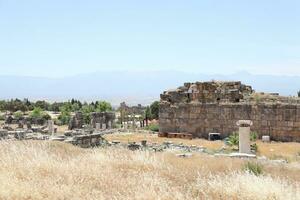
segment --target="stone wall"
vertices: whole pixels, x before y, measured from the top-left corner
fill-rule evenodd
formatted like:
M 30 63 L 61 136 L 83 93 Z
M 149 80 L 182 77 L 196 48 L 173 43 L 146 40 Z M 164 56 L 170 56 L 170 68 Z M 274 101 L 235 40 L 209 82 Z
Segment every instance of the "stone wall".
M 84 123 L 83 114 L 82 112 L 76 112 L 74 116 L 71 119 L 69 123 L 69 130 L 77 129 L 81 129 L 82 128 Z
M 285 141 L 295 141 L 300 142 L 300 104 L 294 103 L 285 103 L 276 101 L 272 103 L 268 102 L 246 101 L 242 91 L 238 91 L 233 94 L 243 94 L 239 96 L 241 101 L 235 101 L 235 98 L 227 97 L 223 99 L 219 99 L 214 102 L 211 99 L 209 104 L 207 101 L 193 101 L 189 99 L 186 101 L 179 101 L 175 103 L 168 100 L 169 93 L 165 92 L 162 96 L 160 106 L 160 116 L 159 120 L 160 126 L 160 132 L 164 133 L 177 132 L 191 133 L 195 137 L 201 137 L 208 138 L 208 134 L 214 132 L 221 133 L 221 137 L 226 137 L 237 130 L 236 122 L 239 120 L 253 120 L 253 125 L 250 130 L 257 132 L 259 136 L 266 135 L 270 135 L 272 140 Z M 187 93 L 193 96 L 193 93 Z M 247 94 L 247 95 L 251 95 L 252 92 Z

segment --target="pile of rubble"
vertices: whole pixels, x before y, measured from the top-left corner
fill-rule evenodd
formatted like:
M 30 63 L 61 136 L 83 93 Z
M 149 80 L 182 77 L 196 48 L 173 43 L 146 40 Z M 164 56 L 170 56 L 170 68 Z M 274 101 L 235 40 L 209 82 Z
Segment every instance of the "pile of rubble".
M 129 142 L 128 144 L 117 141 L 107 142 L 106 145 L 109 146 L 120 147 L 127 148 L 130 150 L 146 150 L 155 152 L 170 151 L 177 151 L 175 150 L 182 152 L 209 152 L 209 150 L 204 147 L 201 146 L 191 145 L 175 144 L 173 142 L 169 141 L 167 141 L 161 144 L 155 143 L 147 143 L 147 141 L 145 140 L 143 140 L 139 143 L 133 142 Z

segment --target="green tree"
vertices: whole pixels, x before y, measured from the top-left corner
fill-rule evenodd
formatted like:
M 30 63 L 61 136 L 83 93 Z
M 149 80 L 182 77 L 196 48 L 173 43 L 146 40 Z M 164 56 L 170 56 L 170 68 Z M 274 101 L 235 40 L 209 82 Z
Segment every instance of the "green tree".
M 151 119 L 158 119 L 159 117 L 159 101 L 154 101 L 156 102 L 153 102 L 150 106 Z
M 64 105 L 60 107 L 60 112 L 61 112 L 59 116 L 58 115 L 58 120 L 60 121 L 62 125 L 68 124 L 71 118 L 71 113 L 70 113 L 72 109 L 72 107 L 71 103 L 67 102 L 65 103 L 64 104 Z
M 1 100 L 0 103 L 0 111 L 5 111 L 6 106 L 6 102 L 3 100 Z
M 73 105 L 72 103 L 72 111 L 74 112 L 79 111 L 81 107 L 80 106 L 78 103 L 74 103 Z
M 99 112 L 103 112 L 112 111 L 112 107 L 110 103 L 105 101 L 97 101 L 95 105 L 96 105 L 96 111 Z
M 90 121 L 90 116 L 92 112 L 95 112 L 95 110 L 94 106 L 86 104 L 84 104 L 81 109 L 82 114 L 83 114 L 84 121 L 87 125 Z
M 39 107 L 35 107 L 31 113 L 30 112 L 30 117 L 34 119 L 41 118 L 43 110 Z
M 149 106 L 148 105 L 144 113 L 144 117 L 146 122 L 146 126 L 148 126 L 148 121 L 151 117 L 151 110 Z
M 70 112 L 66 111 L 65 111 L 61 112 L 62 113 L 58 116 L 58 120 L 62 123 L 60 124 L 64 125 L 68 124 L 71 118 L 71 116 Z
M 50 110 L 55 112 L 59 112 L 60 111 L 60 107 L 63 106 L 63 103 L 55 102 L 54 103 L 50 105 Z
M 38 101 L 35 103 L 35 107 L 39 107 L 44 110 L 49 110 L 50 106 L 50 104 L 48 102 L 44 101 Z
M 41 123 L 45 123 L 46 121 L 51 119 L 51 117 L 48 113 L 44 112 L 42 108 L 38 107 L 35 107 L 31 113 L 30 113 L 29 117 L 35 122 L 40 124 Z

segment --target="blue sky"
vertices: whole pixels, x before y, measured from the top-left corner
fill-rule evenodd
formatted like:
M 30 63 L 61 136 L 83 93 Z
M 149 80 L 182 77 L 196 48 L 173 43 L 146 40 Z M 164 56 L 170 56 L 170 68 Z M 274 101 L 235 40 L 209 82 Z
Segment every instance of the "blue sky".
M 190 72 L 228 74 L 240 71 L 246 71 L 257 74 L 300 75 L 300 1 L 276 0 L 185 0 L 153 0 L 149 1 L 135 0 L 104 1 L 88 0 L 18 0 L 0 0 L 0 74 L 24 75 L 58 77 L 105 70 L 179 70 Z

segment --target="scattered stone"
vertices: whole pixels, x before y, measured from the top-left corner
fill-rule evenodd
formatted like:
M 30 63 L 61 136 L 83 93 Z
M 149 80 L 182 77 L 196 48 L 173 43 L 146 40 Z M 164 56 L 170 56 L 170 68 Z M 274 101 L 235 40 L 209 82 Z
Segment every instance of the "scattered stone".
M 69 123 L 69 130 L 77 129 L 81 129 L 83 127 L 84 121 L 82 112 L 76 112 L 74 116 L 71 119 Z
M 6 115 L 5 124 L 12 124 L 12 123 L 14 119 L 12 115 L 8 115 L 7 117 Z
M 186 157 L 190 157 L 193 155 L 190 153 L 185 153 L 181 154 L 176 154 L 177 157 L 188 158 Z
M 147 140 L 142 140 L 141 143 L 142 146 L 145 147 L 147 146 Z
M 252 154 L 242 153 L 232 153 L 228 155 L 230 156 L 228 157 L 246 158 L 256 158 L 256 155 Z
M 8 130 L 4 129 L 0 129 L 0 139 L 6 139 L 8 135 Z
M 3 128 L 4 129 L 9 131 L 13 131 L 13 128 L 8 125 L 4 125 Z
M 112 141 L 112 144 L 115 145 L 120 144 L 120 141 L 114 141 L 116 140 Z
M 26 132 L 25 131 L 17 130 L 19 131 L 13 131 L 8 133 L 13 134 L 16 139 L 21 140 L 25 139 L 26 135 Z
M 262 142 L 270 142 L 270 136 L 265 135 L 263 136 L 262 137 Z
M 133 151 L 138 150 L 142 147 L 140 145 L 135 143 L 134 141 L 133 143 L 131 143 L 127 145 L 128 149 Z

